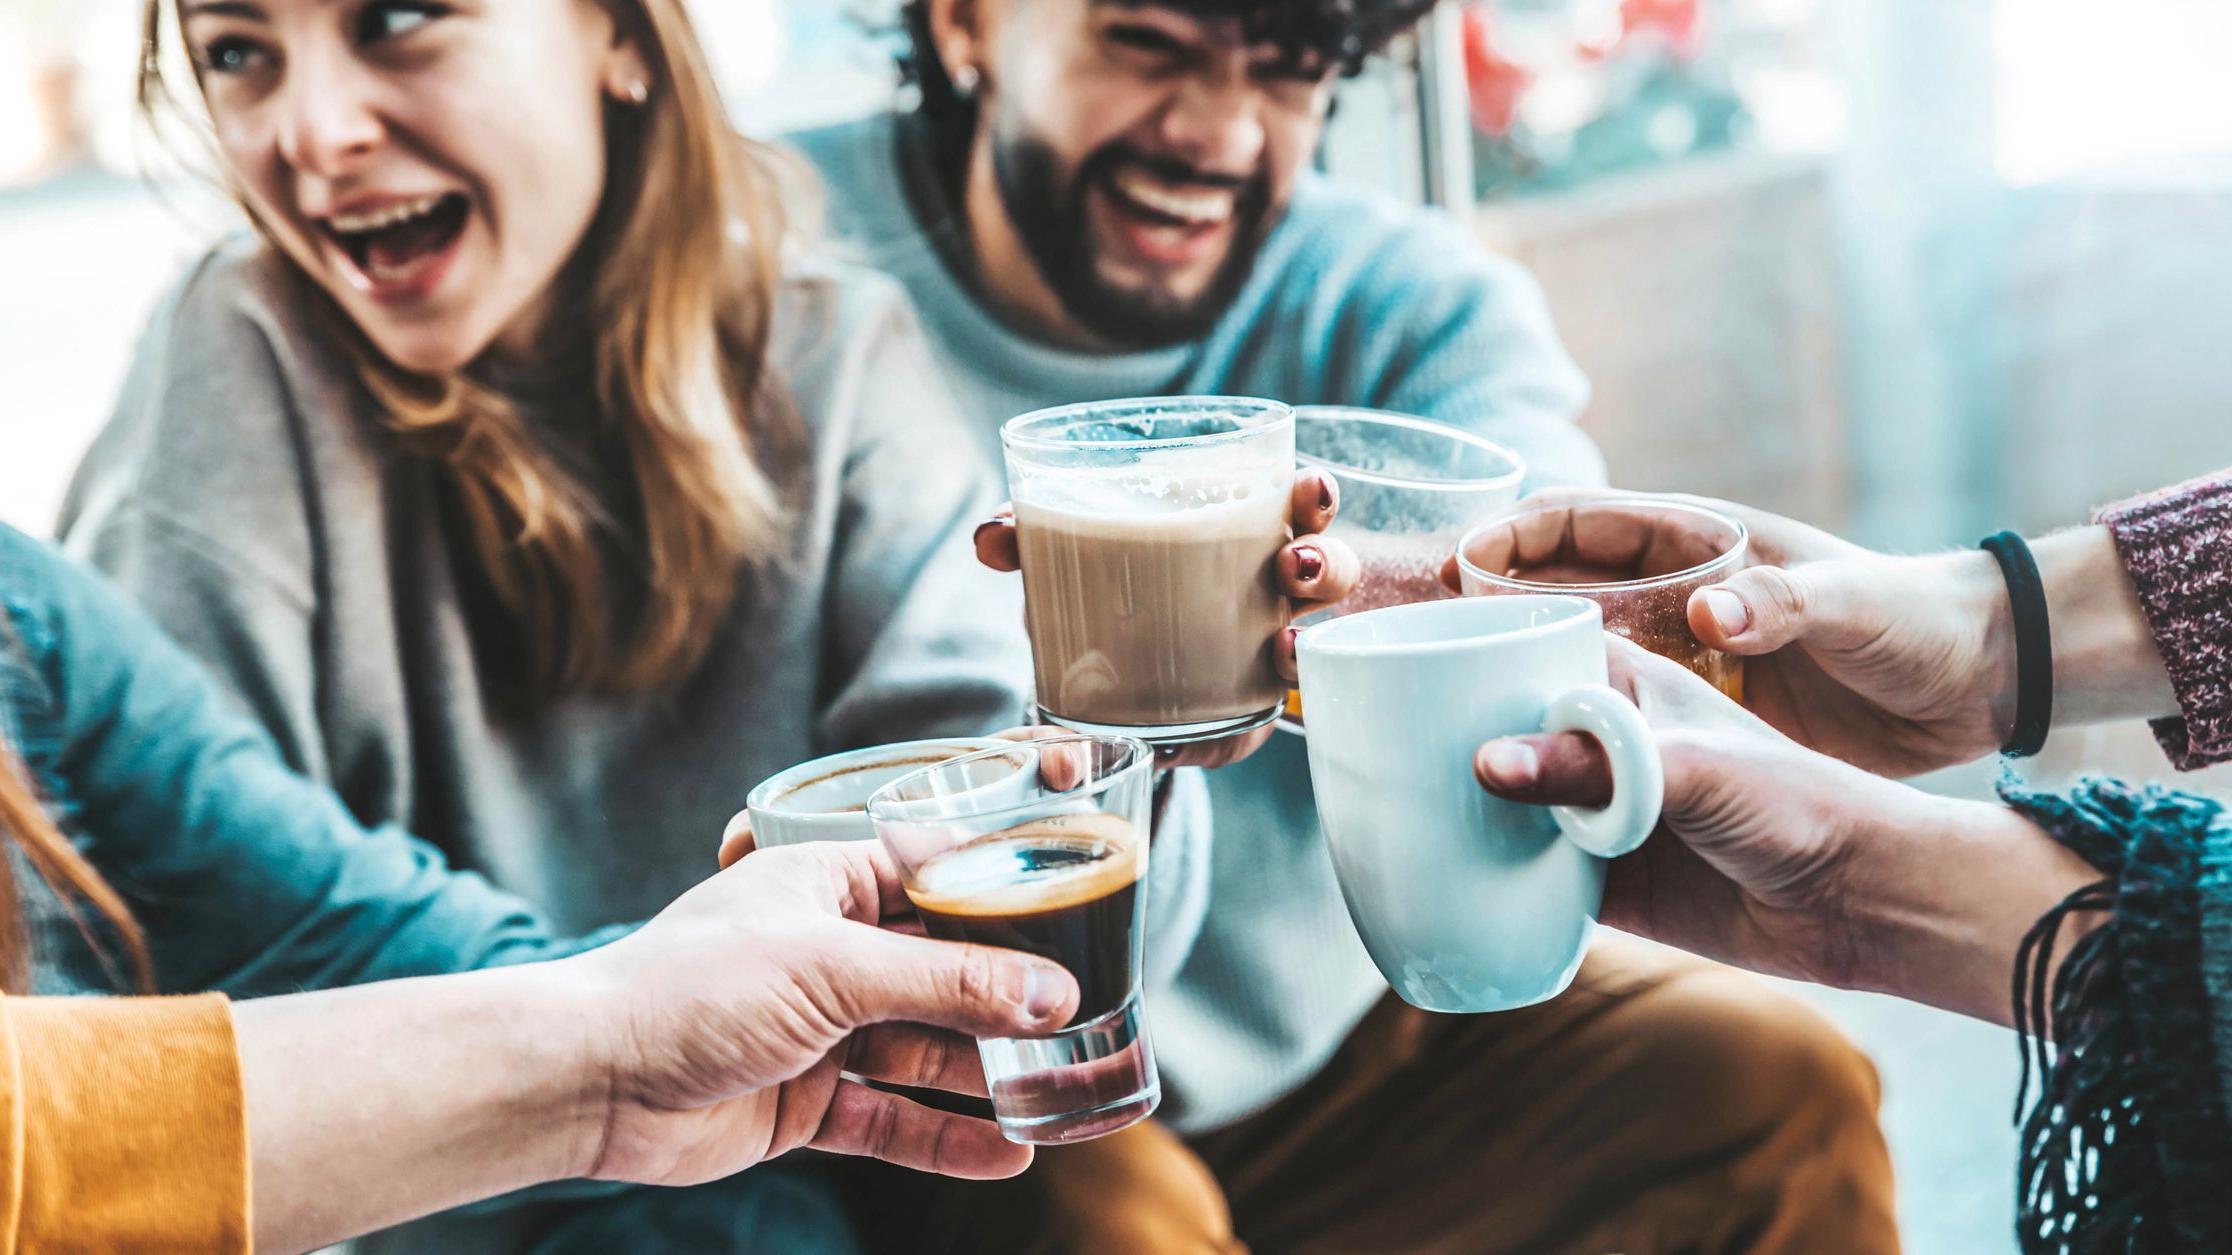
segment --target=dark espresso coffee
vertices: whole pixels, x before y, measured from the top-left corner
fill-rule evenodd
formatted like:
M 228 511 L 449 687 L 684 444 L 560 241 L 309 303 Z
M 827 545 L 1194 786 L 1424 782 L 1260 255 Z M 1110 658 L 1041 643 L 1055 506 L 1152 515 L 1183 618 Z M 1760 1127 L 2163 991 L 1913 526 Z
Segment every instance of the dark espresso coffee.
M 1138 968 L 1135 957 L 1143 898 L 1139 891 L 1142 841 L 1130 824 L 1112 814 L 1096 813 L 1044 818 L 978 839 L 936 857 L 918 869 L 907 890 L 931 937 L 1021 950 L 1063 964 L 1079 981 L 1081 1000 L 1073 1025 L 1096 1019 L 1120 1007 L 1134 992 Z

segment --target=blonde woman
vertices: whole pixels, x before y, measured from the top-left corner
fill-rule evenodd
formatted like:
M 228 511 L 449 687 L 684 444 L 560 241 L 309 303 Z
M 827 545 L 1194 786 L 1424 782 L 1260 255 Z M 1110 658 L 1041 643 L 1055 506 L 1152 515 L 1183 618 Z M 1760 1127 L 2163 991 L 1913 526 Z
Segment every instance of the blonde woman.
M 298 767 L 333 786 L 362 821 L 402 823 L 544 909 L 568 933 L 648 915 L 705 873 L 709 842 L 755 780 L 820 751 L 1015 723 L 1028 673 L 1017 588 L 973 562 L 967 535 L 994 503 L 897 288 L 882 279 L 812 259 L 785 217 L 771 155 L 732 134 L 678 0 L 179 0 L 149 0 L 142 98 L 205 105 L 214 153 L 260 237 L 218 248 L 189 274 L 145 338 L 112 423 L 88 456 L 64 513 L 66 544 L 117 579 L 237 691 Z M 1206 847 L 1197 789 L 1167 812 L 1154 892 L 1153 963 L 1174 968 L 1198 925 Z M 1296 597 L 1337 597 L 1354 568 L 1337 547 L 1305 534 L 1280 567 Z M 166 82 L 160 69 L 175 40 L 192 56 L 193 83 Z

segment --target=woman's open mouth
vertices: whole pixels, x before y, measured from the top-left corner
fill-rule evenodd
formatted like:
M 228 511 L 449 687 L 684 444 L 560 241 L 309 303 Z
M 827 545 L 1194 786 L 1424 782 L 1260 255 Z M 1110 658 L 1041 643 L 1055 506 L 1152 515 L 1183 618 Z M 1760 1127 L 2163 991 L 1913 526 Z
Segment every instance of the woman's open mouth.
M 444 273 L 467 223 L 471 203 L 462 194 L 446 193 L 395 201 L 369 209 L 338 213 L 322 220 L 322 226 L 350 264 L 352 282 L 379 301 L 401 301 L 427 296 Z

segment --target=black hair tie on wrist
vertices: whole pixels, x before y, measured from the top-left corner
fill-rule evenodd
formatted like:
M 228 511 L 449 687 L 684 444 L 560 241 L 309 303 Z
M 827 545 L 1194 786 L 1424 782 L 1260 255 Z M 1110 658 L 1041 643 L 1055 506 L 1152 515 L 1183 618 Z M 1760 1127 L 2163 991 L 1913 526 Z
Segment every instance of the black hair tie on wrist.
M 2053 693 L 2053 659 L 2048 604 L 2036 561 L 2025 539 L 2009 530 L 1983 540 L 1980 547 L 1996 558 L 2005 579 L 2010 599 L 2016 657 L 2016 705 L 2013 731 L 2002 752 L 2012 757 L 2033 757 L 2043 749 L 2051 726 Z

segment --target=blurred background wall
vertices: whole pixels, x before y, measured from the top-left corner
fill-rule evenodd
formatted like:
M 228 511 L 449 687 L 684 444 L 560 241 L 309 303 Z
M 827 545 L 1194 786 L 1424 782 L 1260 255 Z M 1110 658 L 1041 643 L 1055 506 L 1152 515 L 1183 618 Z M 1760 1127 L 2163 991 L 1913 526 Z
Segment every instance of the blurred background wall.
M 1423 36 L 1344 89 L 1324 160 L 1333 170 L 1469 216 L 1484 239 L 1533 266 L 1597 392 L 1587 419 L 1623 484 L 1738 497 L 1901 549 L 1965 545 L 2000 525 L 2037 529 L 2081 521 L 2090 506 L 2232 463 L 2232 3 L 2201 0 L 1486 0 L 1449 6 Z M 140 323 L 181 264 L 233 219 L 221 201 L 190 181 L 141 179 L 148 152 L 130 118 L 137 0 L 0 0 L 0 520 L 44 532 L 75 456 L 104 416 Z M 2010 1251 L 2013 1045 L 2004 1032 L 1858 995 L 1819 995 L 1882 1066 L 1911 1248 L 1926 1253 Z M 889 106 L 893 96 L 883 4 L 808 0 L 704 0 L 699 10 L 741 126 L 764 134 Z M 2061 736 L 2037 772 L 2050 778 L 2086 765 L 2138 776 L 2167 776 L 2142 728 Z M 1933 787 L 1981 795 L 1996 768 L 1934 779 Z M 2223 774 L 2185 783 L 2232 789 Z

